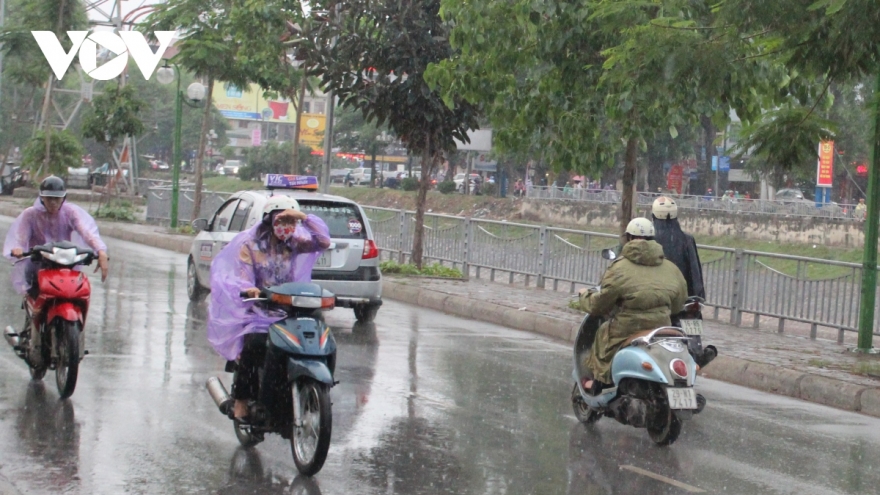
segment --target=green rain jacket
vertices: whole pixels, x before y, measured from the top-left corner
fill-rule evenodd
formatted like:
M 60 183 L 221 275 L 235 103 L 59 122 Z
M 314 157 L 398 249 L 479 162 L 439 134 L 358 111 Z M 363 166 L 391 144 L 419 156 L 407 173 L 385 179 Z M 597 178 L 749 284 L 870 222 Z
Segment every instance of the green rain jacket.
M 670 314 L 681 310 L 687 299 L 687 284 L 679 269 L 672 262 L 665 260 L 662 246 L 655 241 L 633 240 L 624 246 L 620 257 L 614 261 L 603 276 L 600 290 L 596 292 L 586 292 L 580 296 L 580 304 L 585 311 L 595 315 L 604 316 L 607 320 L 598 331 L 586 364 L 593 374 L 593 378 L 607 384 L 613 383 L 611 372 L 612 358 L 630 336 L 641 332 L 670 324 Z

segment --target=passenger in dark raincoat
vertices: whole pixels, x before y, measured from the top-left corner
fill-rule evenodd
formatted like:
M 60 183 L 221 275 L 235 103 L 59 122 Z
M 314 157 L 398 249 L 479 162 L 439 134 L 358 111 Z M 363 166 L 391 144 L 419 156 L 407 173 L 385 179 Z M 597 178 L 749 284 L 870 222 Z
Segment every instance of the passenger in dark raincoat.
M 655 231 L 655 241 L 663 247 L 665 258 L 675 264 L 681 272 L 687 282 L 688 296 L 697 296 L 704 299 L 706 298 L 701 265 L 694 237 L 682 231 L 677 216 L 677 205 L 673 199 L 661 196 L 654 201 L 652 208 L 653 223 Z

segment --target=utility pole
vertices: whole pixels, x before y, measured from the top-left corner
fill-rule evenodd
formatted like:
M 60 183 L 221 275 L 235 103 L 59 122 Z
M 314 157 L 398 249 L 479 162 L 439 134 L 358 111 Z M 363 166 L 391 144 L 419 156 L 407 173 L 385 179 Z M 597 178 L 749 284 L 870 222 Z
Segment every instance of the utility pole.
M 871 163 L 868 170 L 867 211 L 865 223 L 864 248 L 858 340 L 858 352 L 872 352 L 873 327 L 875 312 L 875 301 L 877 285 L 878 225 L 880 218 L 880 173 L 878 169 L 880 165 L 880 101 L 877 97 L 880 93 L 880 70 L 878 74 L 875 90 L 873 149 Z

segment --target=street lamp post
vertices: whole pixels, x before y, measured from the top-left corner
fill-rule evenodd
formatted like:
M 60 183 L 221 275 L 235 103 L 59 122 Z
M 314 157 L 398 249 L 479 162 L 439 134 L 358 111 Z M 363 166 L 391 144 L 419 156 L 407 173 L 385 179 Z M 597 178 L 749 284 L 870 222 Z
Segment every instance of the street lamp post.
M 172 194 L 170 228 L 178 228 L 179 183 L 180 171 L 182 157 L 181 140 L 182 105 L 185 101 L 189 106 L 197 108 L 198 104 L 205 96 L 206 89 L 200 82 L 193 82 L 187 89 L 187 97 L 192 103 L 184 98 L 180 86 L 180 74 L 179 67 L 174 63 L 174 70 L 166 64 L 156 72 L 157 80 L 162 84 L 168 84 L 172 82 L 177 74 L 177 85 L 175 99 L 175 126 L 173 144 L 172 185 Z

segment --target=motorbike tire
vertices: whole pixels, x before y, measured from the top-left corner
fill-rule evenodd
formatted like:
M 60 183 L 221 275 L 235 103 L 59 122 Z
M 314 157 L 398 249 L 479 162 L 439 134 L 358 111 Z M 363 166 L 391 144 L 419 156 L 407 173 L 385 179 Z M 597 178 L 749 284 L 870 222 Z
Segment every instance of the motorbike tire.
M 55 371 L 57 388 L 61 399 L 69 398 L 74 392 L 78 375 L 78 367 L 80 360 L 79 338 L 81 330 L 81 323 L 55 319 L 56 337 L 56 350 L 57 360 Z
M 658 387 L 655 401 L 656 405 L 656 409 L 652 417 L 649 418 L 647 428 L 650 437 L 657 445 L 664 446 L 671 445 L 678 437 L 681 432 L 682 425 L 681 422 L 669 407 L 664 389 Z
M 190 301 L 197 302 L 204 300 L 208 290 L 202 286 L 198 279 L 195 265 L 191 257 L 189 257 L 187 265 L 187 277 L 186 282 L 187 294 Z
M 294 422 L 290 441 L 294 462 L 299 472 L 306 476 L 312 476 L 320 471 L 326 459 L 330 444 L 332 428 L 332 415 L 329 389 L 327 385 L 308 378 L 304 378 L 292 384 L 292 387 L 299 387 L 300 408 L 303 418 L 294 418 Z M 292 393 L 294 400 L 297 395 Z M 303 425 L 298 427 L 297 423 Z
M 597 411 L 590 409 L 581 396 L 577 384 L 573 385 L 571 398 L 573 411 L 578 421 L 586 425 L 592 424 L 596 422 L 601 418 L 601 414 Z
M 245 448 L 250 448 L 262 442 L 265 438 L 260 434 L 255 434 L 243 425 L 237 418 L 233 420 L 234 429 L 236 436 L 239 441 L 241 446 Z

